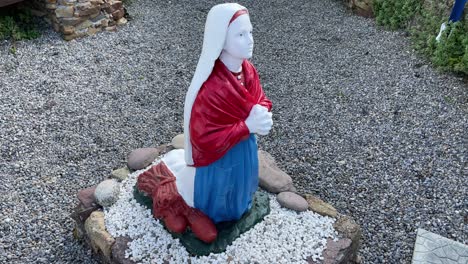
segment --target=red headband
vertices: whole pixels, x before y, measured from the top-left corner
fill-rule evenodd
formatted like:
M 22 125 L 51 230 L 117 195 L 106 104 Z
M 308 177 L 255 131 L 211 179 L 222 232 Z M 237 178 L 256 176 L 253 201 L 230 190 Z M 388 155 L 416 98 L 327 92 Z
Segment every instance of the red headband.
M 234 14 L 229 23 L 230 24 L 237 18 L 240 16 L 244 14 L 248 14 L 248 10 L 246 9 L 242 9 L 240 10 L 239 10 Z

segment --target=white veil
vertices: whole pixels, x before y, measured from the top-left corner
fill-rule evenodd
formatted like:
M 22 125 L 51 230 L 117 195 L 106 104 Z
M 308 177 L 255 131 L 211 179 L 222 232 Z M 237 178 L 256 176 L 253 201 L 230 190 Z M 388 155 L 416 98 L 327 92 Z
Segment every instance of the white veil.
M 230 20 L 236 12 L 247 8 L 235 3 L 225 3 L 212 7 L 207 16 L 205 27 L 202 51 L 193 77 L 185 99 L 184 110 L 184 138 L 185 160 L 187 165 L 193 165 L 192 148 L 189 127 L 192 107 L 199 90 L 205 81 L 207 80 L 213 69 L 215 61 L 218 59 L 224 47 L 225 41 Z

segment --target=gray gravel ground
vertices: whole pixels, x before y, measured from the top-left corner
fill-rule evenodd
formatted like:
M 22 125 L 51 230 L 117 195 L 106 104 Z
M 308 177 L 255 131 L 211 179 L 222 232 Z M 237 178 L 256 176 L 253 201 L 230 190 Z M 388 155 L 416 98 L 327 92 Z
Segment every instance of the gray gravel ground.
M 338 210 L 353 217 L 363 228 L 361 255 L 366 263 L 406 263 L 410 261 L 417 228 L 420 227 L 466 244 L 468 240 L 467 164 L 468 160 L 468 84 L 459 77 L 438 73 L 412 51 L 407 37 L 402 33 L 385 31 L 375 26 L 374 21 L 351 15 L 339 0 L 290 0 L 247 2 L 255 29 L 256 50 L 254 60 L 267 93 L 274 103 L 274 131 L 261 140 L 262 147 L 274 155 L 283 169 L 292 175 L 299 191 L 314 193 L 335 205 Z M 17 43 L 17 55 L 9 54 L 10 42 L 0 43 L 0 178 L 0 263 L 94 263 L 91 252 L 73 240 L 71 233 L 73 225 L 69 215 L 77 201 L 76 194 L 79 189 L 98 183 L 114 169 L 124 165 L 127 153 L 133 149 L 169 142 L 174 135 L 182 132 L 183 101 L 201 48 L 203 26 L 206 13 L 216 1 L 161 1 L 137 0 L 127 9 L 134 20 L 114 33 L 104 33 L 78 41 L 66 42 L 48 29 L 40 39 Z

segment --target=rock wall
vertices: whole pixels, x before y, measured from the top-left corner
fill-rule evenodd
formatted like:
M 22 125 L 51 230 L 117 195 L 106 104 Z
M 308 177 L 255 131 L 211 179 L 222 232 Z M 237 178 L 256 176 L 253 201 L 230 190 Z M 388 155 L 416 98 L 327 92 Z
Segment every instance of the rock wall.
M 344 0 L 345 4 L 350 8 L 357 14 L 364 17 L 372 17 L 374 16 L 373 9 L 373 4 L 374 0 Z
M 116 0 L 34 0 L 34 7 L 41 9 L 46 12 L 48 21 L 53 25 L 54 30 L 63 34 L 64 39 L 69 40 L 86 36 L 93 35 L 100 31 L 115 31 L 117 25 L 125 24 L 128 21 L 124 18 L 125 10 L 122 1 Z

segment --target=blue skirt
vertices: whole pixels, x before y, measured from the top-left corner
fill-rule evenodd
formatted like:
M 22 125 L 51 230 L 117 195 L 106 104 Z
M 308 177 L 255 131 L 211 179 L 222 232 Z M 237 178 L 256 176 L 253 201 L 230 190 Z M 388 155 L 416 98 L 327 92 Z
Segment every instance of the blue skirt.
M 210 217 L 215 223 L 240 219 L 245 212 L 250 209 L 253 197 L 258 187 L 258 149 L 255 135 L 252 133 L 248 139 L 240 142 L 227 152 L 222 158 L 207 166 L 196 168 L 194 188 L 194 206 L 202 211 Z

